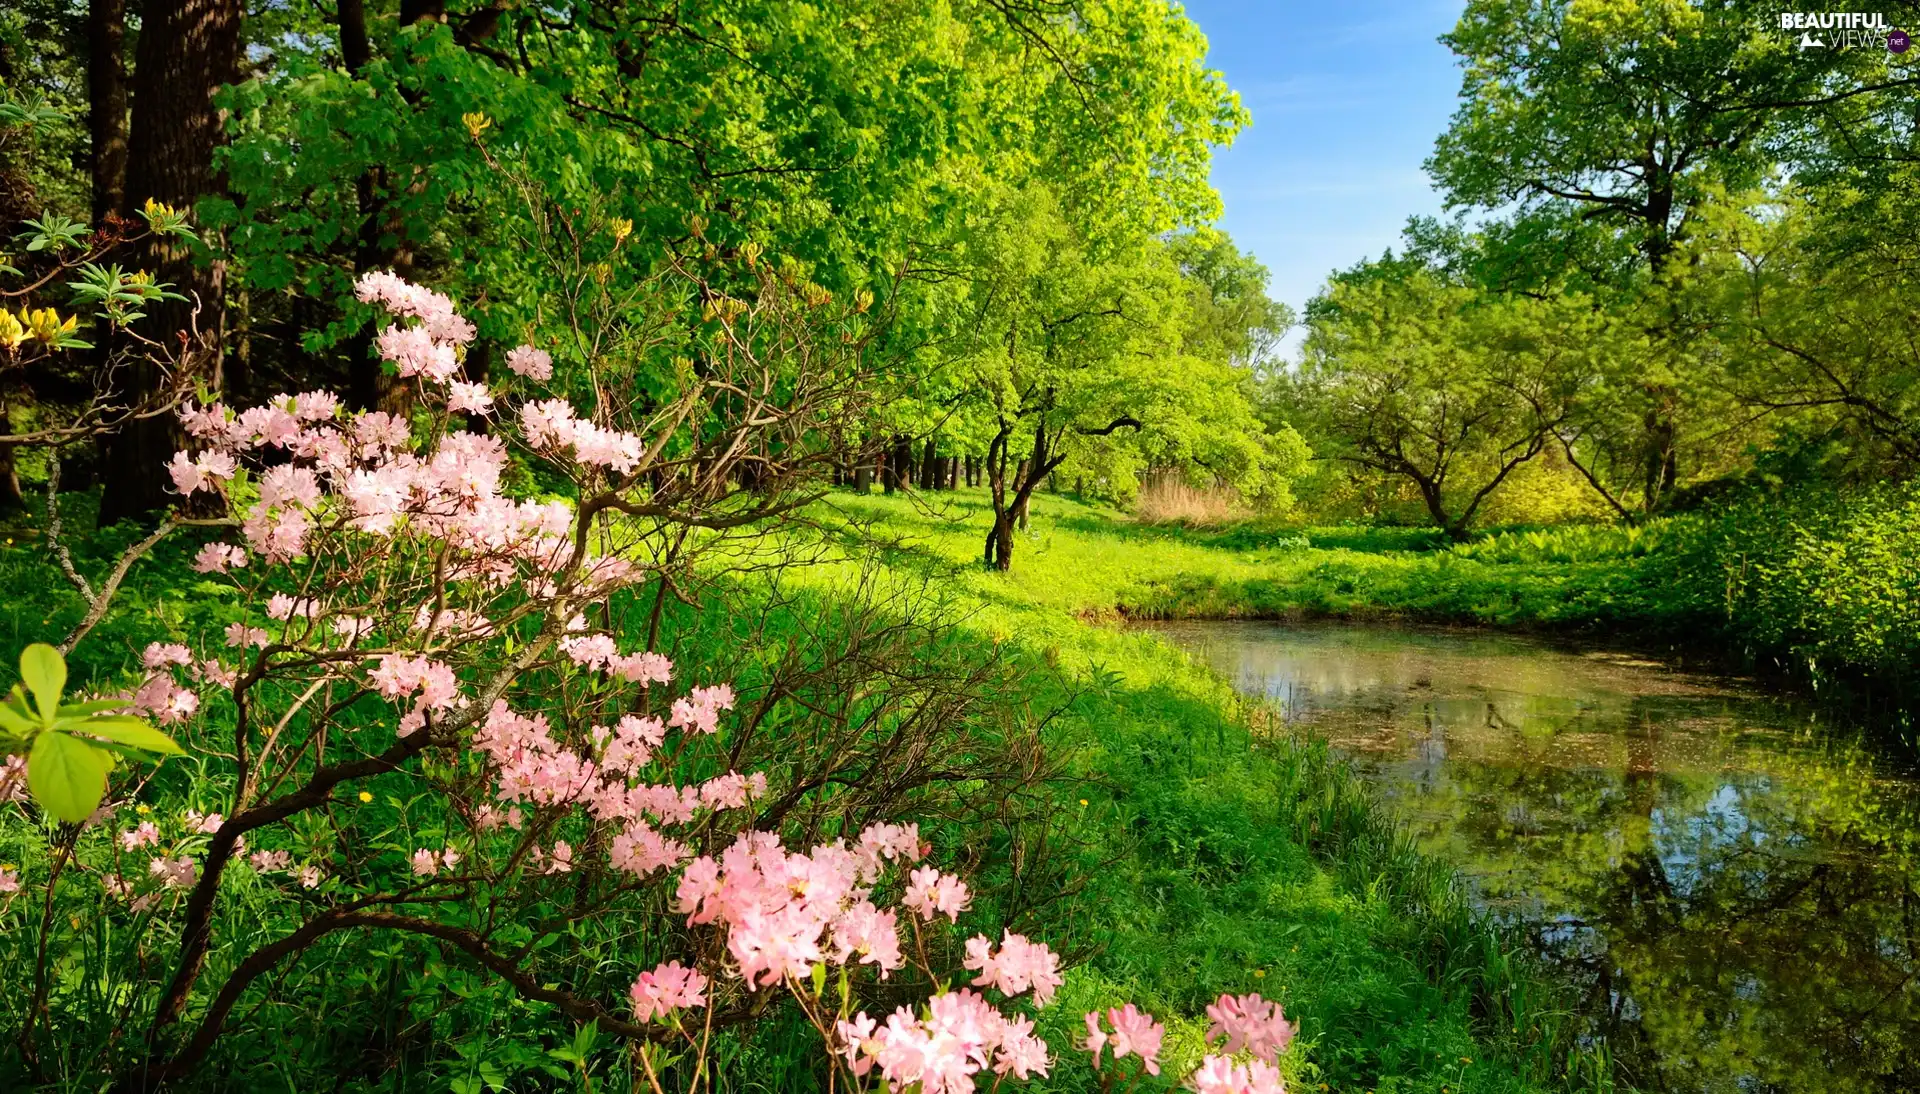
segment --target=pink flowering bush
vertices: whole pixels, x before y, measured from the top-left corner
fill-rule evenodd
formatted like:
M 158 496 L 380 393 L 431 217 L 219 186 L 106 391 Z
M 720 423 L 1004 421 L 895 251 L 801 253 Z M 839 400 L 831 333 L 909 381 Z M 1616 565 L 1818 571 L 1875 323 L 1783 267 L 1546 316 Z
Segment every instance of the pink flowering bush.
M 52 902 L 91 901 L 115 926 L 105 961 L 137 1034 L 75 1067 L 139 1090 L 198 1074 L 305 963 L 352 983 L 377 938 L 423 947 L 462 994 L 505 992 L 547 1017 L 628 1043 L 627 1061 L 657 1090 L 683 1083 L 720 1044 L 759 1023 L 799 1022 L 816 1033 L 820 1061 L 852 1084 L 947 1090 L 1047 1075 L 1058 1055 L 1035 1032 L 1034 1015 L 1062 985 L 1063 957 L 997 916 L 1008 861 L 965 857 L 989 875 L 987 891 L 938 854 L 932 830 L 1000 823 L 1017 840 L 1051 771 L 1028 730 L 983 722 L 975 712 L 1000 671 L 994 664 L 916 667 L 931 644 L 926 620 L 837 619 L 838 646 L 792 649 L 749 690 L 676 661 L 659 641 L 702 556 L 808 500 L 813 470 L 842 449 L 837 417 L 855 412 L 861 342 L 850 316 L 822 315 L 762 268 L 754 304 L 714 308 L 702 359 L 669 391 L 575 402 L 547 350 L 516 349 L 506 387 L 460 379 L 474 328 L 444 296 L 384 274 L 361 279 L 359 297 L 389 313 L 376 345 L 411 394 L 411 412 L 349 411 L 325 391 L 275 397 L 259 407 L 189 405 L 180 416 L 190 443 L 167 463 L 182 498 L 216 498 L 231 515 L 228 532 L 192 551 L 192 569 L 231 594 L 232 616 L 218 629 L 152 641 L 122 702 L 175 735 L 196 767 L 124 768 L 86 823 L 45 828 L 38 869 L 4 875 L 11 908 L 36 889 Z M 70 1023 L 86 1023 L 45 974 L 95 944 L 76 914 L 73 934 L 39 930 L 25 1052 L 43 1060 Z M 561 490 L 520 489 L 531 467 Z M 1045 885 L 1044 867 L 1016 879 Z

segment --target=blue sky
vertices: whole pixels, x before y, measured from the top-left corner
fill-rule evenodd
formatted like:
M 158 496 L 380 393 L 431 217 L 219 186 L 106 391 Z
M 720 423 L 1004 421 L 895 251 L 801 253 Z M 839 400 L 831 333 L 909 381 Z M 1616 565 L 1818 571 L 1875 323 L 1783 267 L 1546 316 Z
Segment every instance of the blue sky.
M 1442 203 L 1420 167 L 1453 112 L 1460 77 L 1452 56 L 1435 38 L 1453 26 L 1464 6 L 1461 0 L 1187 0 L 1185 8 L 1210 39 L 1209 65 L 1222 71 L 1252 114 L 1252 123 L 1227 150 L 1217 151 L 1211 176 L 1224 201 L 1223 227 L 1242 249 L 1254 253 L 1272 272 L 1271 293 L 1299 310 L 1328 274 L 1394 246 L 1409 215 L 1439 213 Z

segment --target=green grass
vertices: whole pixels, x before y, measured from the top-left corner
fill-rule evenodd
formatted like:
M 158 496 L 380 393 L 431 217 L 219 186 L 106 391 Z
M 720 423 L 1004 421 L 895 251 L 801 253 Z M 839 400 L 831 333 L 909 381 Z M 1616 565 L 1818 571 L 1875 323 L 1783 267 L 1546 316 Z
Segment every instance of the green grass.
M 1157 1012 L 1197 1015 L 1219 991 L 1263 991 L 1303 1021 L 1306 1067 L 1295 1088 L 1365 1091 L 1510 1091 L 1608 1088 L 1605 1058 L 1575 1048 L 1578 1023 L 1518 949 L 1475 915 L 1449 868 L 1421 857 L 1356 777 L 1317 743 L 1292 739 L 1220 679 L 1149 633 L 1109 625 L 1116 615 L 1230 615 L 1336 611 L 1350 605 L 1314 575 L 1332 571 L 1407 589 L 1493 564 L 1437 558 L 1430 536 L 1401 530 L 1204 530 L 1139 525 L 1110 510 L 1057 496 L 1036 498 L 1030 531 L 1019 534 L 1011 573 L 992 573 L 977 562 L 989 521 L 983 493 L 960 491 L 913 498 L 836 494 L 814 516 L 852 549 L 876 542 L 894 580 L 930 581 L 963 611 L 962 627 L 1033 662 L 1025 700 L 1044 706 L 1072 699 L 1064 729 L 1090 812 L 1104 831 L 1111 864 L 1096 880 L 1103 951 L 1070 982 L 1071 1005 L 1054 1014 L 1049 1042 L 1060 1045 L 1078 1011 L 1133 998 Z M 859 567 L 843 562 L 801 569 L 800 580 L 825 587 L 854 579 Z
M 1587 527 L 1497 534 L 1454 548 L 1428 529 L 1264 527 L 1257 522 L 1212 529 L 1139 524 L 1114 510 L 1064 497 L 1036 496 L 1030 529 L 1017 535 L 1012 573 L 996 576 L 970 564 L 978 557 L 989 520 L 984 493 L 964 490 L 916 498 L 835 494 L 831 505 L 850 522 L 871 522 L 897 545 L 886 557 L 894 568 L 946 573 L 988 605 L 1052 608 L 1096 617 L 1115 614 L 1139 619 L 1402 615 L 1442 621 L 1548 627 L 1657 628 L 1688 617 L 1698 606 L 1673 596 L 1666 553 L 1654 548 L 1679 536 L 1663 524 L 1646 530 Z
M 1414 611 L 1433 583 L 1483 571 L 1486 592 L 1529 566 L 1446 556 L 1420 533 L 1350 529 L 1294 531 L 1245 526 L 1218 532 L 1133 525 L 1109 510 L 1052 497 L 1037 498 L 1032 530 L 1019 535 L 1012 574 L 989 573 L 976 563 L 985 525 L 981 496 L 964 492 L 922 500 L 838 495 L 812 513 L 827 534 L 828 562 L 784 571 L 804 594 L 751 631 L 770 645 L 820 620 L 804 620 L 806 597 L 833 598 L 861 579 L 945 601 L 963 640 L 995 645 L 1022 671 L 1009 707 L 1054 715 L 1049 739 L 1074 776 L 1056 787 L 1074 821 L 1061 836 L 1083 864 L 1084 889 L 1029 931 L 1063 949 L 1089 953 L 1041 1023 L 1058 1065 L 1047 1089 L 1086 1090 L 1094 1080 L 1073 1045 L 1083 1011 L 1131 1000 L 1170 1020 L 1169 1073 L 1197 1060 L 1204 1007 L 1220 991 L 1257 991 L 1281 1001 L 1303 1029 L 1289 1063 L 1291 1089 L 1414 1094 L 1610 1090 L 1605 1057 L 1580 1046 L 1581 1025 L 1519 947 L 1476 916 L 1449 869 L 1421 856 L 1355 777 L 1320 744 L 1292 739 L 1212 673 L 1149 634 L 1106 625 L 1115 614 L 1235 614 L 1341 610 L 1344 604 Z M 136 567 L 122 601 L 75 662 L 99 680 L 149 639 L 215 631 L 228 610 L 216 587 L 185 570 L 192 545 L 180 543 Z M 62 633 L 78 611 L 25 527 L 0 553 L 0 574 L 12 603 L 9 658 L 20 643 Z M 731 578 L 725 599 L 669 613 L 676 661 L 716 665 L 754 653 L 738 646 L 758 578 Z M 803 1089 L 817 1073 L 795 1057 L 810 1046 L 774 1030 L 742 1064 L 742 1089 Z M 441 1090 L 446 1066 L 427 1045 L 407 1068 L 357 1079 L 351 1089 Z M 1545 601 L 1531 590 L 1480 619 Z M 872 536 L 881 542 L 879 574 L 855 560 L 868 554 Z M 98 573 L 108 545 L 80 562 Z

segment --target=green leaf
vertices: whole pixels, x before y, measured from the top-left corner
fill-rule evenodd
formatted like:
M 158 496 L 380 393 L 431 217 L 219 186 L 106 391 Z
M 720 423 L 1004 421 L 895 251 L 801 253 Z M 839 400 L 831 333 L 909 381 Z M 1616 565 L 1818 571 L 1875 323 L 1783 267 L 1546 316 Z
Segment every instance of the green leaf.
M 67 672 L 63 657 L 52 646 L 42 643 L 34 643 L 23 649 L 20 658 L 20 676 L 33 694 L 43 719 L 49 724 L 59 706 L 59 699 L 67 678 Z
M 111 763 L 110 757 L 102 751 L 63 733 L 48 731 L 36 736 L 28 764 L 29 787 L 38 804 L 60 819 L 74 824 L 85 820 L 98 805 L 105 793 L 107 772 Z
M 42 728 L 39 722 L 25 714 L 11 703 L 0 703 L 0 729 L 19 737 L 28 737 Z
M 124 709 L 131 705 L 129 699 L 102 699 L 70 704 L 62 704 L 58 710 L 58 717 L 63 718 L 77 718 L 108 711 Z
M 146 751 L 168 754 L 181 754 L 183 750 L 171 737 L 137 718 L 123 715 L 110 715 L 60 720 L 57 724 L 58 729 L 68 732 L 83 733 Z

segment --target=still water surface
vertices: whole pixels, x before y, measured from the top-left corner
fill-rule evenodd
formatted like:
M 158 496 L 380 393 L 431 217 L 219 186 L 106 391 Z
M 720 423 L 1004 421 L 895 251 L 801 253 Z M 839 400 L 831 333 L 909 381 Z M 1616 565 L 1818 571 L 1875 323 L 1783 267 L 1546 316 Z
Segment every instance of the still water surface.
M 1582 987 L 1595 1026 L 1642 1089 L 1681 1092 L 1920 1092 L 1920 786 L 1907 766 L 1876 755 L 1859 734 L 1749 684 L 1676 671 L 1655 660 L 1487 633 L 1356 625 L 1208 622 L 1157 627 L 1248 692 L 1269 697 L 1297 731 L 1324 738 L 1354 761 L 1413 828 L 1425 849 L 1458 865 L 1487 909 L 1523 928 Z

